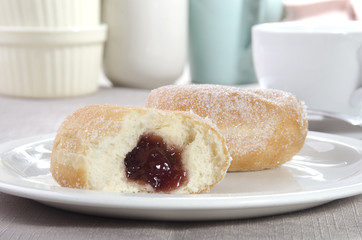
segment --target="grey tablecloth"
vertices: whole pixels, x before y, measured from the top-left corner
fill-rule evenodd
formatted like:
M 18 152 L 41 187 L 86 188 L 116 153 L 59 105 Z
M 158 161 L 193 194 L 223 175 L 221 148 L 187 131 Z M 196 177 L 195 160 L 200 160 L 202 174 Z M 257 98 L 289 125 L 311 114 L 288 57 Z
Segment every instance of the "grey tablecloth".
M 282 215 L 250 219 L 226 221 L 192 222 L 165 222 L 119 219 L 90 216 L 69 212 L 46 206 L 31 200 L 0 193 L 0 239 L 155 239 L 308 239 L 362 239 L 362 195 L 339 200 L 315 208 Z M 65 116 L 82 106 L 95 103 L 112 103 L 130 105 L 144 105 L 148 91 L 104 87 L 94 94 L 88 96 L 63 99 L 25 99 L 0 96 L 0 143 L 20 138 L 55 132 Z

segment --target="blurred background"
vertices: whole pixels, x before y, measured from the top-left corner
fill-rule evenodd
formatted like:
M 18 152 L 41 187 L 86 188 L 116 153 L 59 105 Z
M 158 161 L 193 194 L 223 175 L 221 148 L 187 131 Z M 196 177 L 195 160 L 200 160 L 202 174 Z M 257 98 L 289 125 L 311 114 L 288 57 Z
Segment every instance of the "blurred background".
M 182 37 L 187 39 L 183 44 L 187 45 L 187 54 L 178 53 L 183 59 L 187 55 L 184 63 L 180 62 L 180 67 L 170 79 L 166 79 L 164 84 L 212 83 L 227 85 L 242 85 L 257 84 L 258 82 L 253 65 L 251 48 L 251 30 L 254 25 L 269 22 L 283 22 L 296 21 L 310 24 L 324 22 L 359 21 L 362 16 L 362 0 L 356 0 L 259 0 L 255 1 L 241 0 L 220 1 L 208 0 L 189 0 L 187 11 L 184 5 L 182 9 L 187 15 L 188 26 L 179 26 Z M 117 76 L 106 76 L 102 70 L 101 84 L 107 86 L 117 85 Z M 107 10 L 103 3 L 103 20 L 112 26 L 112 19 L 106 18 L 110 11 L 117 15 L 117 8 Z M 144 81 L 152 81 L 147 78 L 143 80 L 139 79 L 140 87 L 146 88 Z M 151 88 L 163 85 L 155 83 Z M 115 45 L 123 41 L 119 38 Z M 107 71 L 107 55 L 105 62 Z M 180 7 L 174 11 L 180 12 Z M 129 86 L 125 82 L 122 86 Z M 168 27 L 163 26 L 166 32 Z M 170 15 L 171 19 L 176 15 Z M 169 51 L 165 47 L 164 51 Z
M 252 27 L 261 23 L 301 21 L 312 24 L 316 22 L 328 22 L 359 21 L 362 16 L 362 0 L 169 0 L 0 0 L 0 71 L 2 75 L 0 82 L 0 93 L 9 96 L 44 98 L 80 96 L 94 93 L 100 86 L 151 89 L 170 84 L 207 83 L 229 85 L 239 85 L 258 84 L 258 78 L 255 73 L 252 49 Z

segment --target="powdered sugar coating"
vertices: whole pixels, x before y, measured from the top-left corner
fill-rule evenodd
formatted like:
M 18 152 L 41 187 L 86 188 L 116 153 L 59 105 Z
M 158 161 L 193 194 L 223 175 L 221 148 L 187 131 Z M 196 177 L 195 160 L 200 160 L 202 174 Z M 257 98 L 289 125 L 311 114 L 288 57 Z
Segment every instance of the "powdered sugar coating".
M 248 89 L 235 87 L 215 85 L 188 85 L 182 86 L 170 85 L 153 90 L 150 94 L 147 101 L 147 107 L 152 107 L 160 109 L 174 110 L 191 111 L 205 118 L 210 118 L 217 126 L 226 139 L 231 154 L 233 159 L 230 170 L 256 170 L 278 166 L 288 160 L 300 149 L 304 142 L 307 132 L 307 121 L 304 104 L 296 97 L 289 93 L 278 90 L 266 89 Z
M 229 166 L 231 158 L 226 146 L 224 139 L 218 131 L 212 127 L 200 116 L 186 112 L 166 111 L 128 106 L 110 105 L 91 105 L 79 109 L 67 117 L 58 130 L 53 146 L 50 168 L 53 177 L 61 186 L 105 191 L 122 192 L 155 192 L 151 186 L 138 183 L 127 179 L 124 160 L 128 153 L 137 147 L 140 136 L 151 133 L 161 137 L 165 142 L 182 150 L 182 163 L 188 173 L 188 182 L 173 190 L 172 193 L 198 193 L 202 191 L 208 191 L 223 178 Z

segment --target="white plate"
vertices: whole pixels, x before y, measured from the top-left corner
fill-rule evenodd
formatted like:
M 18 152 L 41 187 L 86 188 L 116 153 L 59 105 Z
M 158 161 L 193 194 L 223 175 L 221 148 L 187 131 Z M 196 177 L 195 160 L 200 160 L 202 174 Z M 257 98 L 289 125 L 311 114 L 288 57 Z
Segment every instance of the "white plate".
M 243 218 L 263 216 L 278 214 L 314 207 L 334 200 L 356 195 L 362 194 L 362 141 L 334 135 L 310 132 L 303 148 L 291 161 L 276 169 L 256 172 L 228 173 L 223 181 L 216 185 L 210 193 L 191 195 L 149 194 L 131 194 L 111 193 L 63 188 L 54 182 L 49 172 L 49 162 L 54 135 L 41 136 L 21 140 L 0 145 L 0 191 L 10 194 L 35 200 L 51 206 L 78 212 L 96 215 L 129 218 L 161 220 L 210 220 Z

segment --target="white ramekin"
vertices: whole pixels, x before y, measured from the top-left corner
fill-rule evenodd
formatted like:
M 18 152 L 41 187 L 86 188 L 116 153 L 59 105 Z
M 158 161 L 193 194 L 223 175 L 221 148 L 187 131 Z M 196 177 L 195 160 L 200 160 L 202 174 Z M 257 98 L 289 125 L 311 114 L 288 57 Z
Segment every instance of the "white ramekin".
M 100 25 L 100 0 L 0 0 L 0 26 L 15 26 L 48 27 L 70 27 L 77 26 Z
M 0 93 L 11 96 L 45 98 L 77 96 L 92 93 L 98 89 L 99 77 L 102 62 L 103 50 L 103 44 L 107 35 L 107 26 L 104 24 L 99 26 L 76 28 L 56 28 L 52 29 L 42 28 L 20 28 L 0 27 L 0 70 L 1 74 L 0 83 Z

